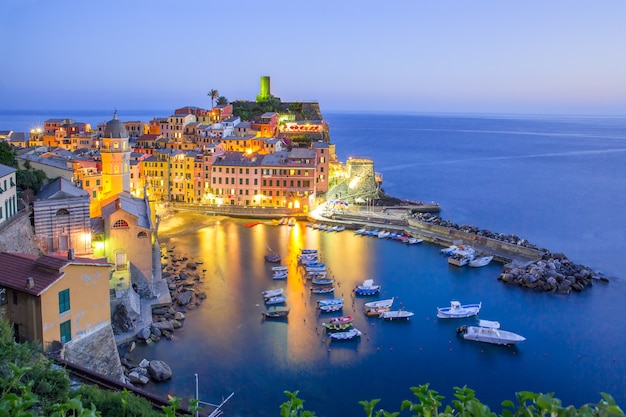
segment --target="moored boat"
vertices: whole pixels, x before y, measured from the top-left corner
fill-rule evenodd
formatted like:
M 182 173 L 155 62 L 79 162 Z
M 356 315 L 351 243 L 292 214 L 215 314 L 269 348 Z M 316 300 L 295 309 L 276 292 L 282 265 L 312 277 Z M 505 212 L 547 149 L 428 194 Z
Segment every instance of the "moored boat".
M 262 313 L 265 318 L 276 319 L 282 318 L 286 318 L 289 314 L 289 310 L 287 309 L 284 309 L 280 310 L 269 310 Z
M 375 285 L 373 279 L 366 279 L 362 284 L 357 286 L 355 290 L 356 295 L 360 295 L 369 296 L 374 295 L 380 292 L 381 286 L 379 285 Z
M 394 299 L 395 298 L 389 298 L 391 299 L 386 299 L 369 302 L 365 303 L 365 308 L 370 308 L 391 307 L 393 303 Z
M 482 303 L 461 305 L 460 301 L 451 301 L 449 307 L 437 307 L 437 318 L 463 318 L 473 316 L 479 313 Z
M 414 244 L 418 244 L 424 241 L 423 240 L 423 239 L 418 238 L 414 237 L 411 237 L 407 239 L 406 242 L 407 243 L 411 245 Z
M 320 305 L 319 307 L 320 311 L 325 312 L 335 312 L 341 310 L 343 307 L 343 303 L 338 303 L 340 304 Z
M 326 331 L 330 332 L 334 332 L 345 331 L 351 328 L 352 327 L 352 323 L 322 323 L 322 324 L 325 328 Z
M 348 323 L 352 322 L 354 317 L 351 315 L 348 315 L 344 316 L 334 317 L 329 320 L 329 323 L 337 324 Z
M 342 304 L 343 302 L 343 298 L 331 298 L 333 299 L 328 299 L 318 300 L 317 302 L 318 306 L 333 305 Z
M 269 297 L 265 299 L 265 303 L 268 305 L 280 304 L 285 302 L 287 298 L 288 297 L 281 295 L 277 295 L 279 296 L 275 296 Z
M 382 306 L 384 307 L 366 307 L 365 310 L 365 314 L 370 317 L 377 317 L 381 315 L 382 313 L 391 311 L 391 307 L 386 307 Z
M 525 341 L 525 337 L 509 331 L 504 330 L 500 330 L 500 323 L 496 321 L 483 320 L 479 320 L 478 326 L 463 326 L 457 329 L 457 333 L 461 334 L 464 339 L 471 340 L 500 345 L 509 345 Z
M 285 271 L 277 271 L 273 273 L 272 278 L 272 279 L 277 280 L 287 279 L 288 273 Z
M 414 315 L 414 314 L 415 313 L 404 310 L 392 310 L 384 312 L 380 315 L 380 318 L 387 320 L 407 320 Z
M 284 290 L 283 288 L 275 288 L 277 289 L 272 289 L 261 292 L 264 298 L 268 298 L 281 295 L 283 294 Z
M 265 259 L 267 262 L 276 263 L 280 263 L 281 261 L 281 259 L 280 255 L 274 254 L 267 254 L 265 255 Z
M 355 328 L 351 328 L 350 330 L 344 331 L 334 332 L 329 334 L 331 340 L 350 340 L 355 338 L 361 336 L 361 331 Z
M 469 261 L 469 266 L 472 267 L 482 267 L 487 265 L 492 261 L 493 257 L 494 256 L 484 256 L 480 257 L 477 257 Z
M 315 277 L 311 279 L 311 283 L 314 284 L 328 286 L 326 285 L 330 285 L 334 283 L 334 279 L 330 278 L 320 277 Z
M 311 289 L 310 289 L 312 293 L 321 294 L 329 293 L 334 291 L 335 287 L 331 285 L 327 285 L 325 286 L 321 286 L 311 287 Z

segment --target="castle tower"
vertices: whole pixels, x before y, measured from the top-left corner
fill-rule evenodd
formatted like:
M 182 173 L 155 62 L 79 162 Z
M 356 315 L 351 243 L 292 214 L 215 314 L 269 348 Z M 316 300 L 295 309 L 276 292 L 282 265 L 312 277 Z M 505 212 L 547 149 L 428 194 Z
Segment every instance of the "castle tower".
M 260 89 L 260 93 L 257 97 L 256 101 L 261 102 L 268 101 L 271 97 L 270 81 L 270 77 L 268 76 L 262 76 L 261 79 Z
M 129 144 L 129 136 L 123 123 L 117 117 L 117 112 L 115 112 L 113 119 L 107 122 L 103 135 L 102 142 L 102 147 L 100 150 L 102 161 L 102 179 L 103 185 L 101 201 L 125 191 L 130 193 L 130 156 L 131 150 Z

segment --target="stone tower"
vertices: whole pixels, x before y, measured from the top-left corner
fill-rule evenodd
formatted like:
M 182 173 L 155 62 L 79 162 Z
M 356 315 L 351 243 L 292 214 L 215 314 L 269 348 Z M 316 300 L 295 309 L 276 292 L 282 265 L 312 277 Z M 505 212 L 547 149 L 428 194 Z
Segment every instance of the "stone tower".
M 129 144 L 129 136 L 123 123 L 117 117 L 117 112 L 115 112 L 112 120 L 107 122 L 102 139 L 102 146 L 100 150 L 102 161 L 102 196 L 101 201 L 125 191 L 130 193 L 130 158 L 131 150 Z

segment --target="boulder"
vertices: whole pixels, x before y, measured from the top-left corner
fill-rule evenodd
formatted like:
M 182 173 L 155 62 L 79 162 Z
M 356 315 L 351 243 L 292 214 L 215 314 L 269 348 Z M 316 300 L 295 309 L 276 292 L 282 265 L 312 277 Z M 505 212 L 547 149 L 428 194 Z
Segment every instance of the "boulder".
M 171 369 L 169 365 L 163 361 L 157 360 L 152 360 L 149 364 L 147 369 L 151 379 L 152 379 L 158 382 L 162 382 L 171 379 L 172 375 Z

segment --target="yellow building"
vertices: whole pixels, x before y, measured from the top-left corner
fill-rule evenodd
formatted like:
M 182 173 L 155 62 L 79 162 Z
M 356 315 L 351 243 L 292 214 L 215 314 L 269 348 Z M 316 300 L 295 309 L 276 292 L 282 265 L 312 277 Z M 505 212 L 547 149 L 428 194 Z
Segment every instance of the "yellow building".
M 40 341 L 44 347 L 55 341 L 64 344 L 92 333 L 110 324 L 109 279 L 112 265 L 104 261 L 84 258 L 45 256 L 0 252 L 0 311 L 12 325 L 16 341 Z
M 129 136 L 124 125 L 117 117 L 117 113 L 114 113 L 114 118 L 107 123 L 103 133 L 102 142 L 102 147 L 100 151 L 102 162 L 102 175 L 103 185 L 101 200 L 106 199 L 117 194 L 125 191 L 130 193 L 130 157 L 131 149 L 129 145 Z

